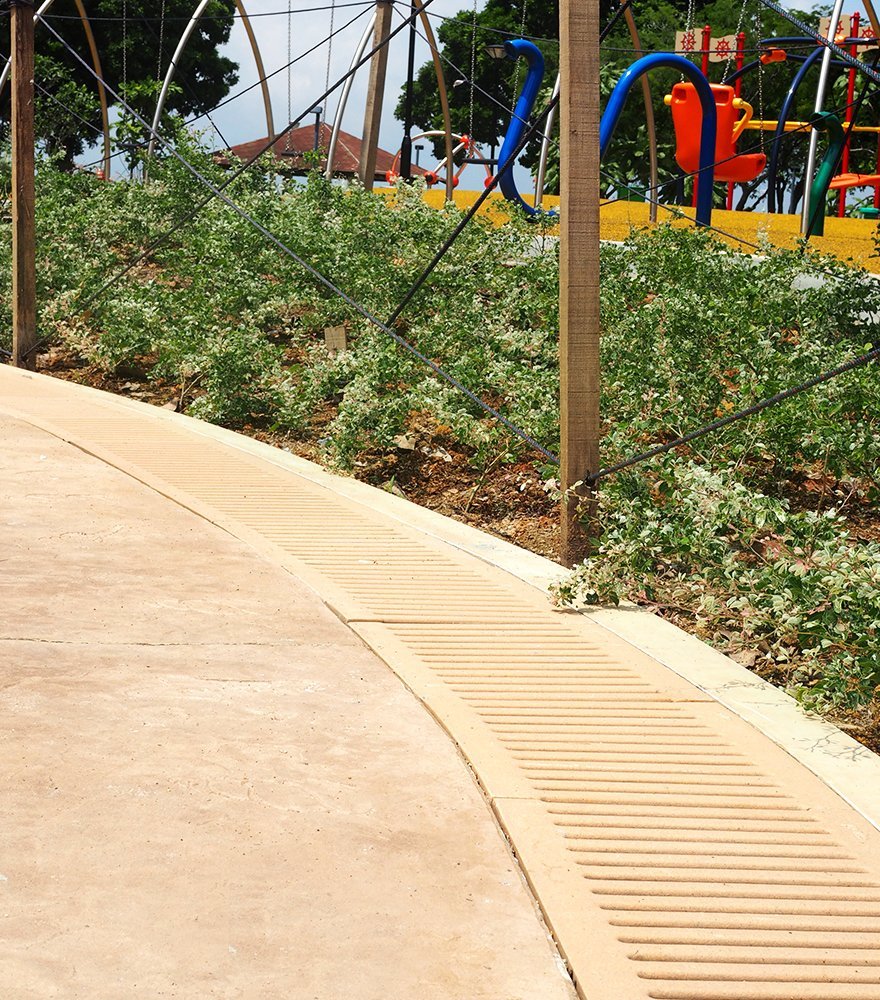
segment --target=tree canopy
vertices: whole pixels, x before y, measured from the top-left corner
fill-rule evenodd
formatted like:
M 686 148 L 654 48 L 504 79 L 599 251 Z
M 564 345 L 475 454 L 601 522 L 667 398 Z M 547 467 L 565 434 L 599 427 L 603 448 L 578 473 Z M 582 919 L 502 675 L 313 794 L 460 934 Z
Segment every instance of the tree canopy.
M 106 82 L 115 90 L 124 92 L 140 113 L 152 118 L 157 93 L 183 29 L 193 12 L 192 0 L 164 0 L 162 7 L 146 0 L 128 0 L 124 6 L 116 0 L 89 0 L 88 12 Z M 36 131 L 47 150 L 69 165 L 100 132 L 101 122 L 97 86 L 93 76 L 48 31 L 37 26 L 35 34 L 37 99 L 36 104 Z M 169 95 L 166 110 L 184 115 L 205 113 L 217 105 L 238 80 L 237 65 L 217 50 L 228 40 L 233 23 L 234 0 L 211 0 L 178 62 L 175 78 L 177 85 Z M 91 66 L 86 37 L 74 0 L 58 0 L 45 14 L 47 21 Z M 9 88 L 0 97 L 0 124 L 5 128 L 9 114 Z M 5 58 L 9 52 L 8 34 L 0 40 L 0 53 Z

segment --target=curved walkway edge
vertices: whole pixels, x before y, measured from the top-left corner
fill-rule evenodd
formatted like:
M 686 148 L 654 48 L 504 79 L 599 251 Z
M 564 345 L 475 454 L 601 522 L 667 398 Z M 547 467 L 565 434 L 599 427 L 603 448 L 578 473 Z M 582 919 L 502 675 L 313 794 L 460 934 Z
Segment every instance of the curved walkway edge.
M 552 609 L 541 591 L 554 565 L 429 512 L 239 436 L 167 412 L 31 374 L 0 367 L 0 408 L 71 442 L 235 535 L 304 581 L 387 662 L 441 723 L 467 756 L 518 857 L 582 995 L 593 1000 L 880 1000 L 880 834 L 877 827 L 878 759 L 830 726 L 802 716 L 790 701 L 743 669 L 650 616 L 628 610 L 581 615 Z

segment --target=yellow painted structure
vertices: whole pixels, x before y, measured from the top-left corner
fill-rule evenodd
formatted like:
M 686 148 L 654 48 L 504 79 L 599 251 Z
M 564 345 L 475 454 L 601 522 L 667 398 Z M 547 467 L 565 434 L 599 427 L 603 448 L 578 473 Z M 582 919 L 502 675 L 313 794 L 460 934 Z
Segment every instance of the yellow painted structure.
M 800 215 L 712 210 L 712 226 L 728 235 L 721 237 L 733 247 L 744 252 L 756 252 L 755 247 L 767 244 L 787 249 L 795 249 L 800 243 Z M 874 273 L 880 273 L 880 259 L 877 255 L 874 240 L 879 228 L 876 220 L 825 217 L 825 236 L 811 238 L 810 246 L 821 253 L 827 253 L 846 261 L 852 261 Z M 649 226 L 647 203 L 618 201 L 603 205 L 600 215 L 602 239 L 624 240 L 631 232 Z M 694 209 L 675 206 L 674 213 L 660 205 L 660 220 L 676 227 L 693 226 Z
M 715 209 L 712 215 L 712 226 L 726 235 L 720 237 L 736 249 L 750 253 L 767 244 L 787 249 L 796 249 L 800 240 L 800 215 L 736 212 Z M 857 264 L 874 273 L 880 273 L 880 261 L 874 241 L 879 229 L 876 220 L 829 217 L 825 219 L 825 236 L 811 238 L 810 245 L 817 250 Z M 631 232 L 649 227 L 648 204 L 644 202 L 615 201 L 602 204 L 600 213 L 601 239 L 624 240 Z M 686 207 L 660 205 L 659 221 L 678 227 L 694 226 L 694 209 Z M 500 194 L 492 193 L 481 211 L 500 225 L 508 215 L 508 205 Z M 455 205 L 462 209 L 470 208 L 479 196 L 479 191 L 455 191 Z M 425 202 L 440 209 L 444 203 L 444 190 L 436 189 L 424 193 Z M 549 210 L 558 209 L 559 197 L 545 195 L 542 206 Z M 531 202 L 531 196 L 524 196 L 524 200 Z

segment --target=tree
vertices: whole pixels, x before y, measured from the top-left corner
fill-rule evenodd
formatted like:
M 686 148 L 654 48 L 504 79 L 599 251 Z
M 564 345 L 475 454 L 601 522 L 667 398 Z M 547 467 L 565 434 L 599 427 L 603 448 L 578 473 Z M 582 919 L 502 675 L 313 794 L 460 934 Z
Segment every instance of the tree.
M 119 0 L 90 0 L 88 11 L 106 82 L 116 91 L 127 89 L 131 93 L 158 90 L 158 82 L 165 74 L 181 33 L 194 10 L 193 0 L 164 0 L 164 19 L 159 13 L 158 5 L 142 0 L 127 0 L 127 17 L 123 20 Z M 46 149 L 68 166 L 102 130 L 97 86 L 93 76 L 48 31 L 37 26 L 36 39 L 38 97 L 36 106 L 37 132 Z M 166 110 L 183 115 L 201 114 L 214 108 L 238 81 L 237 65 L 217 51 L 228 39 L 233 23 L 234 0 L 212 0 L 177 64 L 175 79 L 178 85 L 169 96 Z M 91 66 L 85 35 L 73 0 L 58 0 L 45 15 L 52 26 Z M 9 121 L 9 89 L 0 98 L 0 127 Z M 0 55 L 8 56 L 8 38 L 0 39 Z

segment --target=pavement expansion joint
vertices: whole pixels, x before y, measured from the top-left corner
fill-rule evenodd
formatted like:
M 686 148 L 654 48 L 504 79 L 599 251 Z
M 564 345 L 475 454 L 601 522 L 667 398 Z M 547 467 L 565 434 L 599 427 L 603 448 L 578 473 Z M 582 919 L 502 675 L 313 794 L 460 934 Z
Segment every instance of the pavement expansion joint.
M 350 498 L 344 484 L 337 489 L 212 437 L 189 420 L 64 383 L 0 368 L 1 408 L 55 434 L 243 540 L 302 580 L 385 661 L 450 734 L 477 777 L 583 996 L 595 1000 L 880 1000 L 880 831 L 793 757 L 679 673 L 588 617 L 557 612 L 536 588 L 429 533 Z

